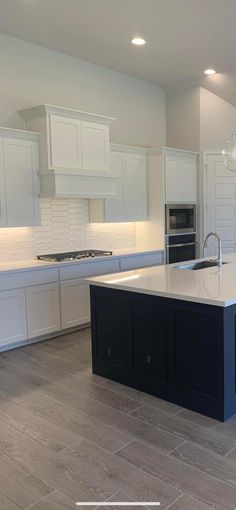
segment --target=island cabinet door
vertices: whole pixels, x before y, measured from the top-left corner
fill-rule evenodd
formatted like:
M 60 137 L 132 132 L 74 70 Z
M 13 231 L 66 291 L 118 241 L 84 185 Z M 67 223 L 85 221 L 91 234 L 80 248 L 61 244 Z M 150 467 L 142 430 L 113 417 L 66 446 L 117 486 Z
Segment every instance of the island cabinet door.
M 154 377 L 156 379 L 167 381 L 168 377 L 168 363 L 169 341 L 169 330 L 168 309 L 159 305 L 146 304 L 142 302 L 134 302 L 132 305 L 132 337 L 133 343 L 132 347 L 133 353 L 133 367 L 134 371 Z
M 129 339 L 128 330 L 129 322 L 127 310 L 127 304 L 125 300 L 114 295 L 104 295 L 98 291 L 98 295 L 94 297 L 94 301 L 92 301 L 92 321 L 95 334 L 95 345 L 93 345 L 93 358 L 100 360 L 118 367 L 124 368 L 128 367 L 129 353 Z

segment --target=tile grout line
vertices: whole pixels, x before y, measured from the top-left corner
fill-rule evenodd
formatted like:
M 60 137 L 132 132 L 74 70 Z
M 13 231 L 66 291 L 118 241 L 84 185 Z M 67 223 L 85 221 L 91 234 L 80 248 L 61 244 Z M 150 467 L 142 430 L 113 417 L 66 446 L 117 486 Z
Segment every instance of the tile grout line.
M 124 445 L 119 448 L 113 452 L 112 453 L 111 451 L 112 455 L 114 455 L 120 451 L 124 448 L 126 448 L 126 447 L 134 442 L 134 440 L 131 440 L 127 442 L 128 443 Z
M 28 506 L 22 510 L 29 510 L 35 506 L 36 504 L 40 503 L 45 500 L 54 493 L 56 492 L 56 489 L 53 489 L 50 493 L 46 495 L 41 498 L 36 500 Z
M 172 450 L 169 452 L 168 451 L 166 455 L 169 456 L 174 452 L 184 445 L 187 441 L 188 440 L 183 440 L 183 442 L 177 446 Z

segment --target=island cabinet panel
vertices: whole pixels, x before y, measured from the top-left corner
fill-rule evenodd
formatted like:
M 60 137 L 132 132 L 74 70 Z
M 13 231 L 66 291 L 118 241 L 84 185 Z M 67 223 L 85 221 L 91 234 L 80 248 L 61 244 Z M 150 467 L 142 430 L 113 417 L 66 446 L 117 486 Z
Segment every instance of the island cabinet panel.
M 172 299 L 98 286 L 91 286 L 92 351 L 93 361 L 93 372 L 154 395 L 203 414 L 224 421 L 236 412 L 236 341 L 235 336 L 236 304 L 227 308 Z
M 133 367 L 134 371 L 151 376 L 155 378 L 167 381 L 168 377 L 168 362 L 169 340 L 169 313 L 167 308 L 138 302 L 132 304 L 132 340 L 133 362 Z
M 128 366 L 129 358 L 129 337 L 128 333 L 129 319 L 127 311 L 127 302 L 115 296 L 99 296 L 99 298 L 96 302 L 96 312 L 95 325 L 97 342 L 95 348 L 94 356 L 99 360 L 104 360 L 107 364 L 125 368 Z
M 217 333 L 217 322 L 213 316 L 201 313 L 195 313 L 183 310 L 176 310 L 174 314 L 174 356 L 175 374 L 174 378 L 175 384 L 181 387 L 189 388 L 190 390 L 215 397 L 217 396 L 217 351 L 216 347 Z

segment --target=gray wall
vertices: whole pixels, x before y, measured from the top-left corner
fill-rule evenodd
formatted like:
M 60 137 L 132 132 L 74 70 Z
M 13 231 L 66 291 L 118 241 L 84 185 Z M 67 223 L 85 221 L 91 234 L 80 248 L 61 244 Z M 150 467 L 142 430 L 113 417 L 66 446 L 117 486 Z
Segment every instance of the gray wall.
M 117 121 L 111 126 L 111 140 L 114 142 L 140 146 L 166 145 L 165 102 L 165 92 L 155 84 L 138 79 L 56 52 L 7 36 L 0 34 L 0 57 L 1 69 L 0 92 L 0 124 L 10 127 L 23 127 L 21 120 L 15 112 L 20 109 L 43 103 L 48 103 L 116 117 Z
M 200 140 L 200 87 L 195 87 L 184 90 L 167 93 L 166 115 L 167 129 L 167 146 L 182 149 L 197 151 L 199 150 Z

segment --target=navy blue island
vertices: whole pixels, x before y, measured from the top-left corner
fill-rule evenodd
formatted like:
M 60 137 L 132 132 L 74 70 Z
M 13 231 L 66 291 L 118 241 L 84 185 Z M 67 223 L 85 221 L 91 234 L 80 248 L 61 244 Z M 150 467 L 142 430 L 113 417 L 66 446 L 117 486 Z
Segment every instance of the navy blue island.
M 193 270 L 190 263 L 189 267 L 177 265 L 159 266 L 109 275 L 90 278 L 92 337 L 92 368 L 94 373 L 140 390 L 222 421 L 226 420 L 236 412 L 236 255 L 227 255 L 223 266 L 219 268 L 213 264 L 199 270 Z

